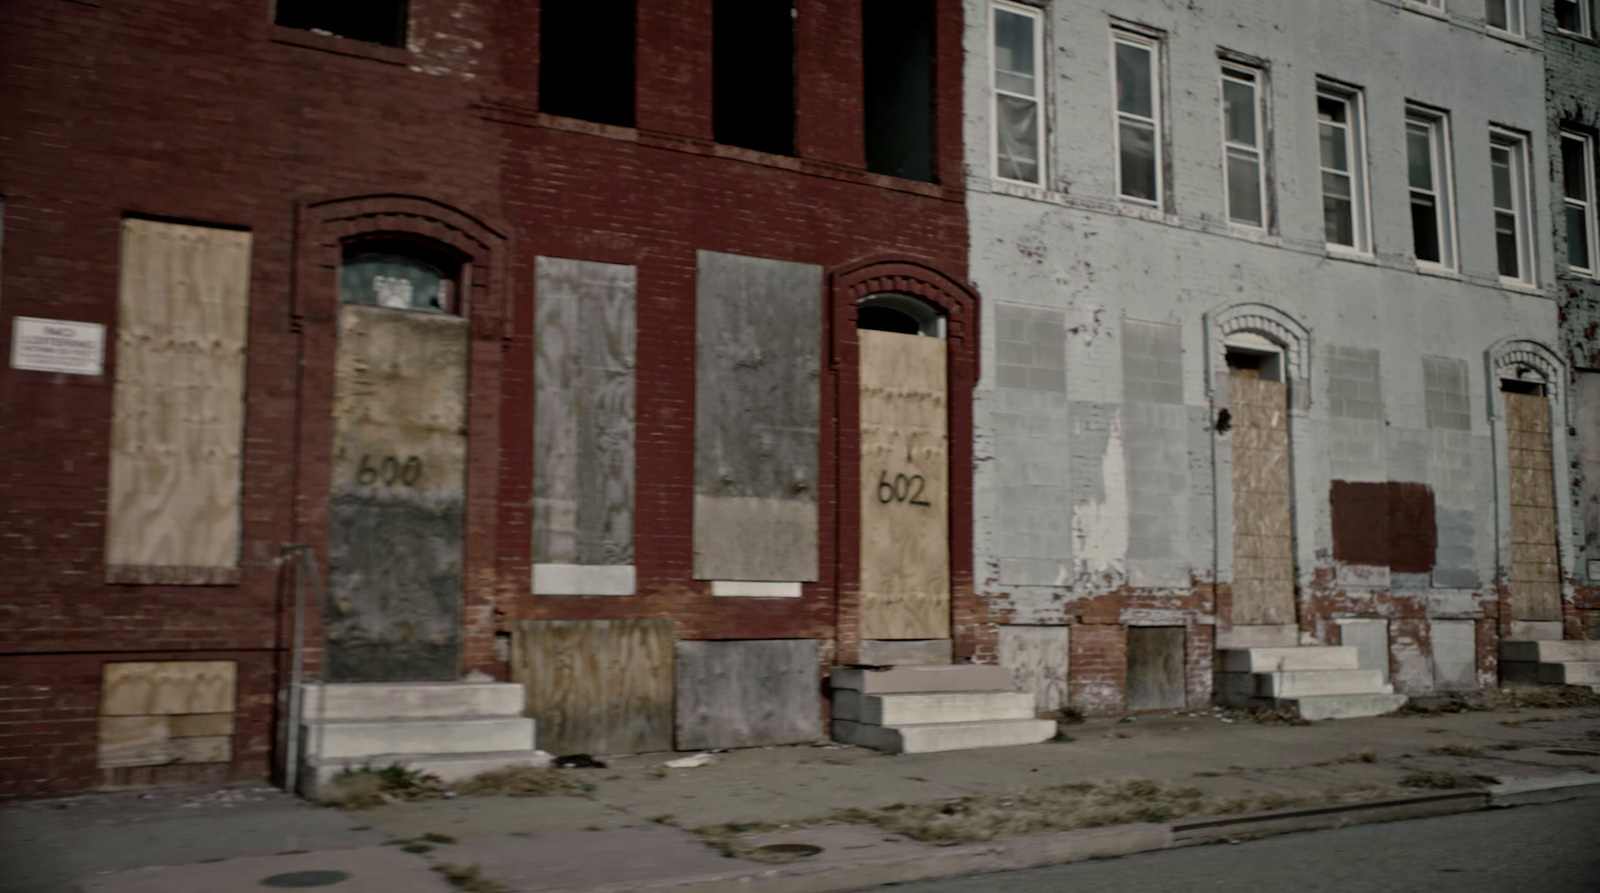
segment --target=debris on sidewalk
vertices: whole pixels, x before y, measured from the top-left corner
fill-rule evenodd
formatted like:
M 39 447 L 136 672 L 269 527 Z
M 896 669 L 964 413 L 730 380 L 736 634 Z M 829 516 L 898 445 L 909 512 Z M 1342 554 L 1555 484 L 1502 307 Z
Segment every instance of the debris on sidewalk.
M 669 768 L 681 769 L 702 767 L 715 763 L 717 758 L 713 753 L 703 752 L 697 754 L 667 761 L 663 765 Z

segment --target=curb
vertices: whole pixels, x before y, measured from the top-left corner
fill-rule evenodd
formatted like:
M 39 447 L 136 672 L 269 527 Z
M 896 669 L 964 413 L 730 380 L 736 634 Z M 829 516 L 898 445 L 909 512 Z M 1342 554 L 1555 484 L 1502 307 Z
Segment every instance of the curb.
M 838 893 L 883 885 L 1025 869 L 1226 841 L 1236 841 L 1300 832 L 1457 814 L 1600 795 L 1600 775 L 1579 774 L 1536 779 L 1514 779 L 1484 789 L 1307 809 L 1288 809 L 1220 819 L 1164 824 L 1134 824 L 1026 836 L 998 842 L 933 848 L 929 851 L 834 863 L 795 863 L 709 875 L 571 888 L 546 893 L 625 893 L 630 890 L 673 893 Z

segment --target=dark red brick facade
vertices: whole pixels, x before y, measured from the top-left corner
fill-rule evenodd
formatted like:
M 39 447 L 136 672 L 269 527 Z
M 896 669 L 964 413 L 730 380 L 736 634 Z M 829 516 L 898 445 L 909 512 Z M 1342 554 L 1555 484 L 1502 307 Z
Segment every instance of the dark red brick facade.
M 0 193 L 5 202 L 0 275 L 0 339 L 9 344 L 16 315 L 104 323 L 109 333 L 104 377 L 0 370 L 0 797 L 79 790 L 107 784 L 265 777 L 275 759 L 275 704 L 286 681 L 291 579 L 279 559 L 282 543 L 308 542 L 325 556 L 339 240 L 378 230 L 423 235 L 470 256 L 471 355 L 464 668 L 503 677 L 493 638 L 520 618 L 674 618 L 680 638 L 823 638 L 825 661 L 854 647 L 855 455 L 852 439 L 855 288 L 875 278 L 943 304 L 951 320 L 952 569 L 958 655 L 983 654 L 971 568 L 970 395 L 976 376 L 977 299 L 967 287 L 960 128 L 961 18 L 959 2 L 937 0 L 935 185 L 895 179 L 864 171 L 859 0 L 797 0 L 797 157 L 775 157 L 711 142 L 710 0 L 640 2 L 637 26 L 637 129 L 549 117 L 538 112 L 537 3 L 413 0 L 410 50 L 363 45 L 271 25 L 269 0 L 222 4 L 192 0 L 15 0 L 0 10 Z M 121 220 L 128 213 L 247 228 L 253 233 L 239 584 L 227 586 L 121 586 L 101 582 Z M 695 251 L 705 249 L 822 265 L 831 277 L 824 335 L 820 579 L 795 600 L 715 600 L 691 576 Z M 638 266 L 637 597 L 555 598 L 529 596 L 534 258 L 543 254 Z M 237 660 L 239 719 L 232 766 L 107 772 L 95 768 L 95 729 L 101 666 L 108 660 Z

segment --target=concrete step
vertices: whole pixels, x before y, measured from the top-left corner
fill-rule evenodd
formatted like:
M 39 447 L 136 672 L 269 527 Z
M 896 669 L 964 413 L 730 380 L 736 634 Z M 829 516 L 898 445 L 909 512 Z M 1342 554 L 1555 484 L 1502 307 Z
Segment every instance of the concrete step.
M 368 720 L 407 718 L 516 717 L 522 714 L 525 704 L 524 686 L 513 683 L 488 683 L 454 682 L 450 683 L 379 683 L 311 684 L 304 686 L 301 718 L 307 721 Z
M 1501 642 L 1501 659 L 1508 661 L 1550 663 L 1600 661 L 1600 640 L 1509 640 Z
M 530 717 L 496 717 L 431 720 L 412 719 L 396 720 L 344 720 L 301 725 L 301 748 L 308 758 L 324 761 L 344 759 L 361 760 L 378 755 L 400 753 L 444 755 L 504 751 L 529 751 L 535 747 L 535 723 Z
M 484 772 L 515 765 L 548 765 L 549 755 L 535 750 L 443 754 L 388 753 L 372 755 L 358 759 L 310 759 L 303 761 L 298 785 L 302 796 L 315 797 L 320 789 L 346 769 L 357 770 L 365 766 L 380 769 L 396 764 L 435 775 L 445 782 L 459 781 Z
M 885 726 L 944 723 L 963 723 L 1035 718 L 1033 694 L 1008 691 L 869 694 L 841 688 L 833 693 L 833 716 L 838 719 Z
M 1600 661 L 1564 661 L 1566 662 L 1542 663 L 1538 665 L 1538 677 L 1540 682 L 1548 684 L 1563 684 L 1586 685 L 1600 684 Z
M 1221 652 L 1220 670 L 1226 672 L 1259 673 L 1309 670 L 1354 670 L 1360 668 L 1358 650 L 1353 646 L 1305 646 L 1301 647 L 1256 647 L 1240 649 L 1228 649 Z
M 845 720 L 833 720 L 832 737 L 837 741 L 893 753 L 922 753 L 1041 743 L 1053 737 L 1057 727 L 1054 720 L 1019 719 L 983 722 L 926 724 L 895 727 L 873 725 Z
M 1283 698 L 1347 694 L 1390 694 L 1393 689 L 1384 681 L 1382 670 L 1347 669 L 1343 670 L 1315 670 L 1253 675 L 1256 694 L 1260 696 Z
M 850 667 L 835 667 L 832 671 L 832 687 L 836 690 L 847 689 L 869 694 L 890 693 L 980 691 L 1008 691 L 1012 689 L 1012 675 L 1010 669 L 992 665 L 958 665 L 899 666 L 886 669 Z
M 1300 716 L 1307 720 L 1341 719 L 1378 716 L 1394 711 L 1406 702 L 1406 695 L 1387 693 L 1365 693 L 1312 696 L 1280 700 L 1278 705 L 1297 710 Z

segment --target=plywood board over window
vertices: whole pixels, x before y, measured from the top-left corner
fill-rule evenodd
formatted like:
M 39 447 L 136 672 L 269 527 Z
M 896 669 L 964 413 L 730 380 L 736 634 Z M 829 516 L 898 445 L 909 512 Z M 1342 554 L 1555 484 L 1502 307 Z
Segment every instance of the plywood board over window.
M 127 218 L 123 228 L 111 438 L 105 562 L 108 582 L 183 584 L 236 582 L 240 539 L 239 499 L 251 233 L 235 230 Z
M 672 620 L 604 620 L 600 621 L 523 621 L 515 629 L 511 671 L 513 680 L 526 686 L 528 715 L 537 720 L 539 747 L 555 753 L 619 754 L 669 750 L 672 746 L 673 720 L 674 636 Z
M 231 761 L 236 707 L 236 663 L 231 661 L 108 662 L 103 669 L 97 765 L 102 769 L 194 763 L 215 763 Z
M 700 251 L 697 270 L 695 434 L 694 575 L 696 579 L 788 582 L 817 580 L 817 512 L 822 270 L 819 266 Z

